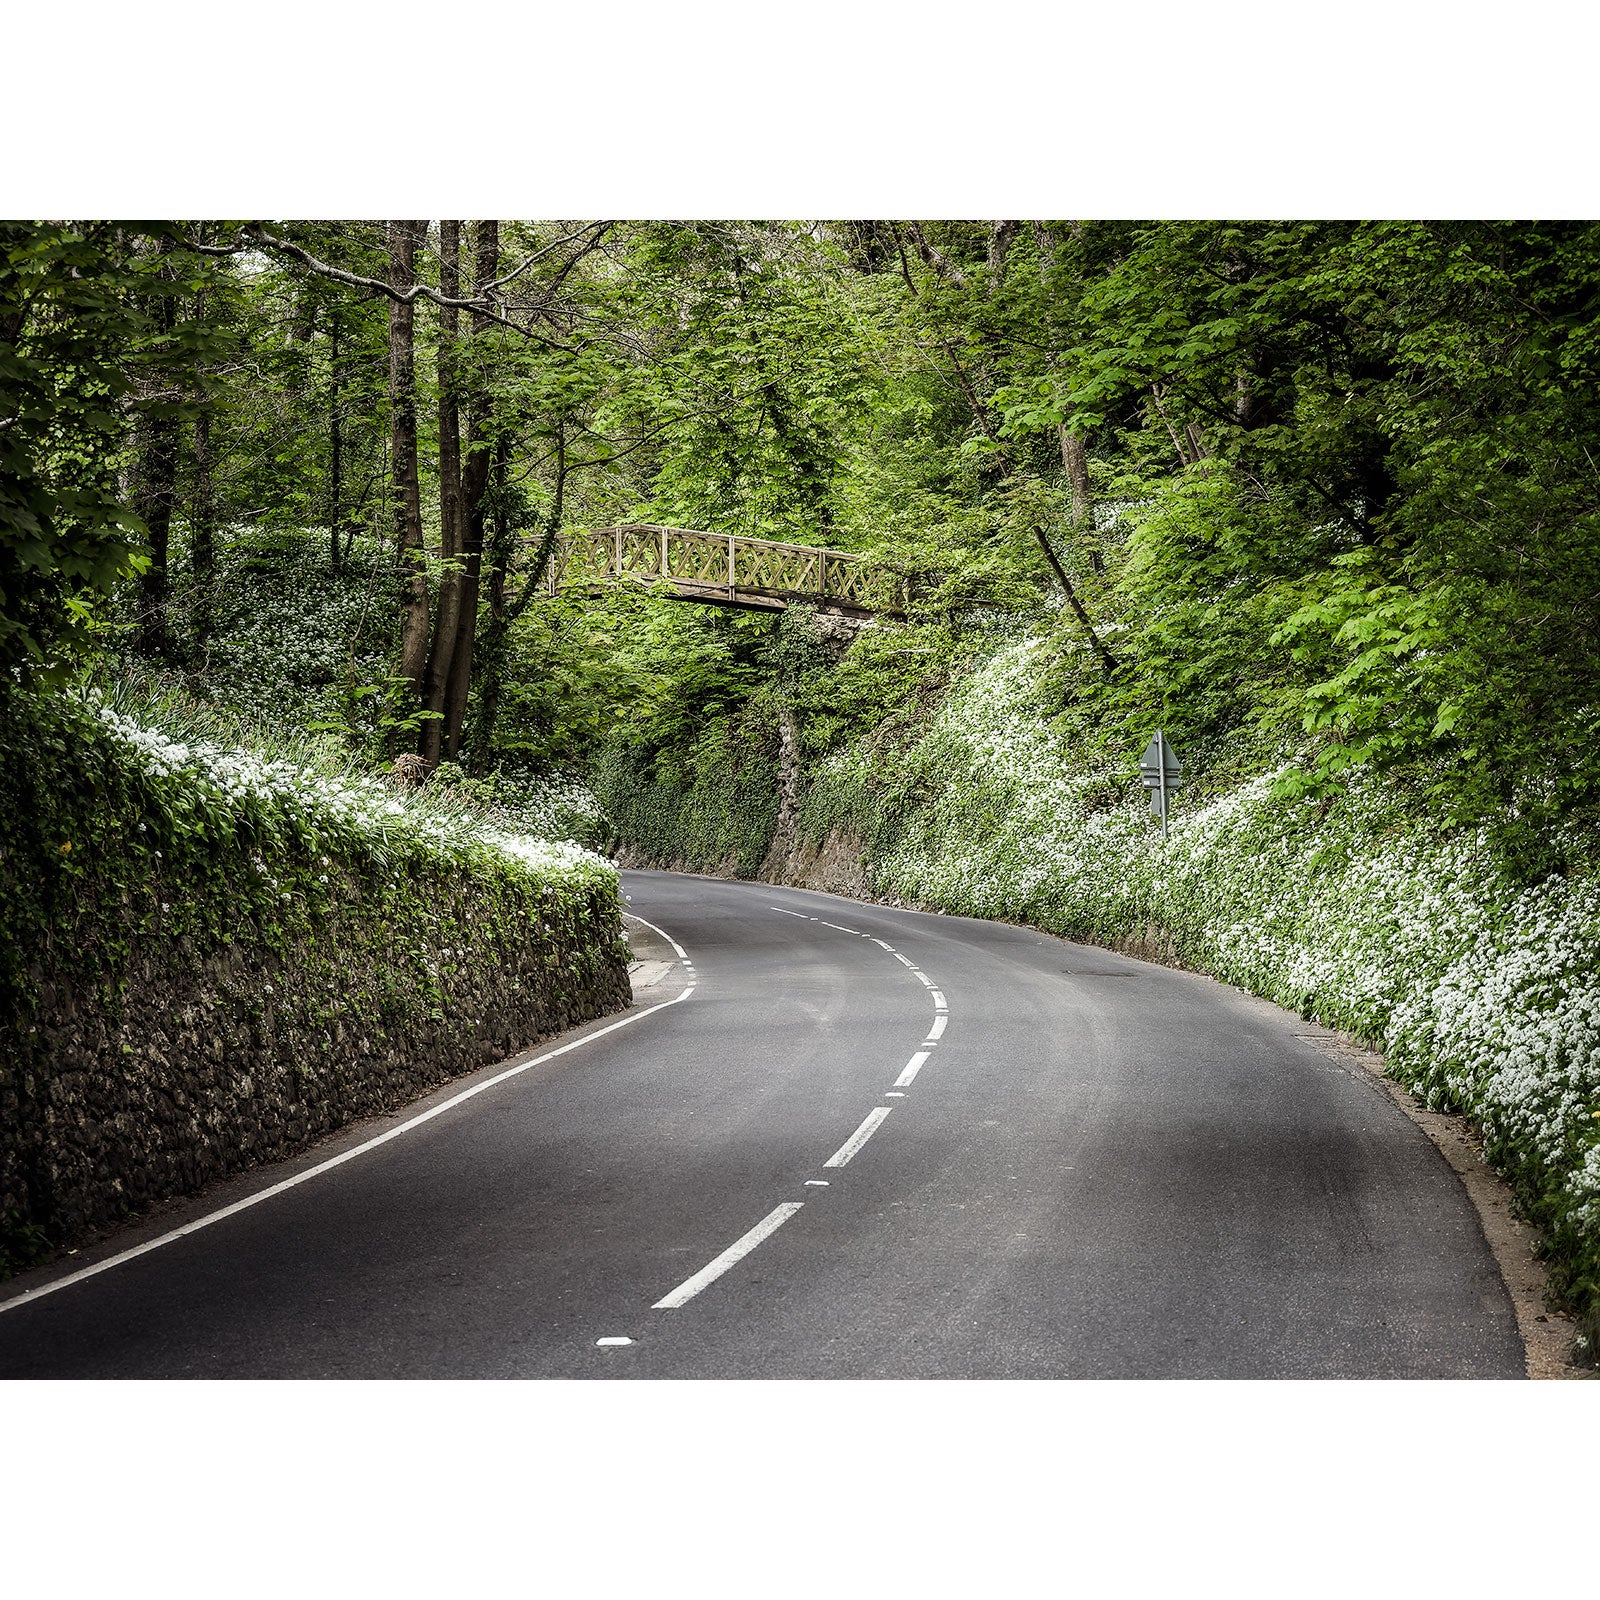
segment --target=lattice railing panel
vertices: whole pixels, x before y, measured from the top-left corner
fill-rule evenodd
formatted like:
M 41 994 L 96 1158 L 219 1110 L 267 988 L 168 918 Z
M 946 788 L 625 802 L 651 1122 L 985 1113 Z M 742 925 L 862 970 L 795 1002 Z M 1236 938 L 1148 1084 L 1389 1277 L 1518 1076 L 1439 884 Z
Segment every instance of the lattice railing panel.
M 567 535 L 556 548 L 548 572 L 552 592 L 559 587 L 622 578 L 647 583 L 664 580 L 686 594 L 722 598 L 736 604 L 745 596 L 755 605 L 790 598 L 863 610 L 900 611 L 905 603 L 902 584 L 894 575 L 872 567 L 861 556 L 817 548 L 653 525 L 629 525 Z

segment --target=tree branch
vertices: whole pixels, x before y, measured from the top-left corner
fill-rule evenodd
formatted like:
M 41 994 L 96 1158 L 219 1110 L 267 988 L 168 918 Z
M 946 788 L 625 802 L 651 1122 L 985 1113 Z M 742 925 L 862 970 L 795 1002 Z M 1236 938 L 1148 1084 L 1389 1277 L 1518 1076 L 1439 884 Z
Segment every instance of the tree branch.
M 1042 524 L 1035 523 L 1034 528 L 1036 539 L 1062 587 L 1063 591 L 1091 645 L 1099 657 L 1105 674 L 1109 677 L 1117 671 L 1119 663 L 1099 637 L 1048 537 Z
M 926 239 L 919 222 L 908 220 L 907 227 L 922 259 L 941 279 L 956 289 L 964 289 L 967 281 L 961 270 Z
M 259 223 L 247 222 L 240 226 L 240 242 L 225 246 L 210 246 L 180 235 L 183 246 L 199 253 L 216 256 L 238 255 L 250 247 L 248 241 L 288 256 L 318 276 L 379 295 L 402 304 L 410 304 L 423 297 L 443 308 L 467 310 L 537 342 L 572 353 L 572 348 L 558 340 L 550 339 L 502 315 L 489 297 L 462 298 L 447 296 L 422 283 L 415 283 L 408 289 L 400 289 L 383 280 L 347 271 L 315 257 L 300 245 L 269 232 Z

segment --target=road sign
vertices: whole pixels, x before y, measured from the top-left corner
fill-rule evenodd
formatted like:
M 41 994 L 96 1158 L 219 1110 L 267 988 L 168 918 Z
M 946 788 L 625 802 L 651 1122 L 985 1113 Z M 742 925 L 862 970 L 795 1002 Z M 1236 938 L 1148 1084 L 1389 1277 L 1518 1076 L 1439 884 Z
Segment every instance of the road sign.
M 1182 763 L 1159 728 L 1152 738 L 1140 762 L 1141 777 L 1145 787 L 1151 791 L 1151 811 L 1161 820 L 1163 837 L 1167 834 L 1167 819 L 1170 795 L 1182 786 Z

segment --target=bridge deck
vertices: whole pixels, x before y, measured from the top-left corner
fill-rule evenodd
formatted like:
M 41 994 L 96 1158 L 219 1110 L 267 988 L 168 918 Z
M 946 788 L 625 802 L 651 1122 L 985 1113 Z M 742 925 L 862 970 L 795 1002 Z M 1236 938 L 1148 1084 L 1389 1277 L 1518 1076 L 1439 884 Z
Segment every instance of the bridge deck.
M 869 564 L 860 555 L 815 547 L 650 524 L 633 524 L 565 535 L 554 552 L 547 575 L 551 593 L 563 587 L 620 580 L 666 585 L 675 598 L 755 610 L 778 610 L 797 600 L 840 615 L 903 614 L 906 596 L 900 579 Z

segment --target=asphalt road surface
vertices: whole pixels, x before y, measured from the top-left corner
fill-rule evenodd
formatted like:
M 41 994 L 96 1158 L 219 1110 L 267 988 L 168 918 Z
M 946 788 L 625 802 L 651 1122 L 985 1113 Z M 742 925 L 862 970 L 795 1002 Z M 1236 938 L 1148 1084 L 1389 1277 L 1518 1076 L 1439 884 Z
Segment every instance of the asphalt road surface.
M 553 1043 L 573 1046 L 506 1078 L 494 1067 L 287 1162 L 173 1207 L 80 1255 L 0 1287 L 0 1377 L 1522 1377 L 1525 1362 L 1510 1302 L 1461 1184 L 1422 1133 L 1362 1074 L 1316 1052 L 1300 1019 L 1222 985 L 1009 926 L 905 912 L 794 890 L 660 873 L 625 874 L 631 907 L 682 947 L 644 933 L 636 1010 Z M 296 1177 L 303 1181 L 89 1277 L 63 1279 Z

